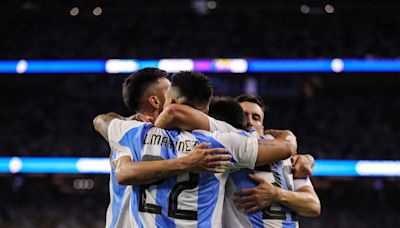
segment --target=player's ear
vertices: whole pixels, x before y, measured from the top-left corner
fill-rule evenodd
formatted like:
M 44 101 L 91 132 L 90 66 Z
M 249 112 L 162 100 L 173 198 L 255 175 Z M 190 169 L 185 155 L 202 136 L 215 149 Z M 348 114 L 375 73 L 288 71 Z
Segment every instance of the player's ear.
M 148 101 L 151 106 L 156 109 L 159 109 L 161 104 L 161 102 L 157 96 L 153 95 L 148 97 Z

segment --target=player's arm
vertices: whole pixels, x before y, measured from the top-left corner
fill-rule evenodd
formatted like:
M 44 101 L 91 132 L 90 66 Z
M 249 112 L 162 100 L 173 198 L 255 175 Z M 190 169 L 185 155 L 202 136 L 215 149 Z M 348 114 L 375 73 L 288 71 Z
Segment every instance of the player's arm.
M 108 141 L 108 129 L 109 125 L 112 120 L 117 118 L 120 119 L 125 119 L 125 118 L 116 113 L 111 112 L 106 114 L 101 114 L 95 117 L 93 121 L 93 124 L 96 131 L 107 141 Z
M 116 157 L 113 162 L 116 168 L 116 173 L 117 179 L 120 184 L 147 184 L 167 177 L 176 175 L 183 172 L 205 172 L 220 173 L 226 170 L 219 168 L 228 165 L 231 158 L 231 155 L 226 154 L 227 150 L 221 148 L 205 149 L 211 144 L 202 144 L 195 146 L 189 154 L 185 157 L 168 160 L 156 161 L 147 161 L 133 162 L 131 158 L 131 152 L 129 148 L 122 146 L 119 142 L 127 130 L 131 129 L 130 125 L 135 124 L 131 121 L 124 121 L 116 120 L 108 123 L 108 137 L 111 149 L 116 153 Z
M 205 149 L 211 145 L 207 143 L 203 143 L 193 147 L 192 151 L 186 156 L 174 159 L 157 161 L 149 161 L 133 162 L 130 156 L 123 156 L 116 161 L 116 175 L 118 183 L 124 185 L 130 185 L 134 184 L 138 185 L 149 184 L 168 177 L 177 175 L 186 172 L 204 172 L 221 173 L 226 171 L 222 167 L 227 166 L 230 162 L 231 156 L 226 154 L 227 150 L 221 148 Z
M 235 194 L 235 204 L 240 208 L 245 209 L 248 214 L 268 207 L 273 203 L 280 204 L 289 208 L 298 213 L 299 215 L 307 217 L 317 217 L 320 213 L 321 207 L 319 199 L 312 186 L 304 186 L 295 191 L 288 191 L 272 185 L 263 178 L 256 175 L 249 175 L 253 180 L 258 183 L 257 187 L 249 189 L 244 189 L 236 193 Z
M 288 130 L 271 130 L 268 132 L 276 138 L 274 139 L 258 139 L 258 153 L 256 161 L 255 166 L 265 165 L 275 161 L 283 160 L 288 158 L 296 154 L 297 149 L 297 145 L 296 138 L 292 132 Z
M 116 113 L 112 112 L 105 114 L 101 114 L 95 117 L 93 121 L 93 124 L 96 131 L 107 141 L 108 141 L 108 128 L 110 123 L 113 119 L 128 120 L 135 120 L 143 122 L 147 122 L 152 121 L 152 118 L 143 115 L 138 113 L 129 117 L 124 117 Z
M 297 212 L 299 215 L 307 217 L 316 217 L 320 215 L 321 205 L 318 197 L 313 187 L 307 186 L 301 188 L 294 192 L 278 188 L 277 194 L 276 198 L 278 203 L 287 207 Z
M 196 129 L 200 129 L 209 131 L 210 129 L 209 119 L 206 114 L 198 110 L 186 105 L 178 104 L 170 104 L 162 111 L 155 122 L 155 126 L 160 128 L 167 129 L 179 128 L 184 130 L 191 131 Z
M 292 169 L 293 177 L 296 178 L 302 178 L 311 176 L 315 163 L 313 156 L 312 156 L 309 154 L 300 155 L 298 154 L 291 157 L 292 165 Z

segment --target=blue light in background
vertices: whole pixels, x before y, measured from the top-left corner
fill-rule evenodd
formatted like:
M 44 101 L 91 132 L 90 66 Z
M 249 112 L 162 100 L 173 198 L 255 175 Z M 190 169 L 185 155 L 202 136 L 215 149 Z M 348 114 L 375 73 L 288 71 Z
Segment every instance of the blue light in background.
M 263 60 L 248 60 L 248 72 L 332 72 L 331 64 L 332 60 Z
M 400 60 L 368 60 L 350 59 L 346 59 L 348 60 L 344 60 L 344 72 L 400 72 Z
M 0 61 L 0 73 L 8 73 L 13 74 L 17 73 L 17 65 L 19 61 L 6 61 L 2 60 L 4 61 Z
M 315 165 L 313 173 L 314 176 L 359 176 L 359 175 L 356 170 L 356 166 L 358 161 L 354 160 L 319 160 L 315 162 Z
M 76 174 L 80 173 L 97 174 L 108 174 L 110 171 L 109 158 L 59 158 L 29 157 L 0 157 L 0 173 L 65 173 Z M 357 160 L 316 160 L 313 176 L 381 176 L 400 177 L 400 161 L 388 161 L 366 160 L 359 161 Z
M 50 73 L 48 74 L 55 73 L 105 73 L 105 60 L 31 60 L 27 62 L 27 68 L 25 73 Z
M 223 72 L 234 73 L 309 73 L 317 72 L 324 73 L 358 72 L 363 73 L 370 72 L 375 73 L 400 72 L 400 60 L 396 59 L 379 59 L 375 60 L 361 59 L 303 59 L 256 59 L 250 60 L 234 58 L 230 59 L 220 59 L 171 59 L 149 60 L 127 59 L 91 60 L 25 60 L 13 61 L 7 60 L 0 61 L 0 74 L 21 74 L 26 73 L 57 74 L 68 73 L 72 74 L 87 73 L 108 73 L 112 74 L 117 73 L 129 73 L 147 67 L 159 67 L 166 70 L 171 69 L 175 72 L 179 70 L 193 70 L 210 73 L 219 73 Z

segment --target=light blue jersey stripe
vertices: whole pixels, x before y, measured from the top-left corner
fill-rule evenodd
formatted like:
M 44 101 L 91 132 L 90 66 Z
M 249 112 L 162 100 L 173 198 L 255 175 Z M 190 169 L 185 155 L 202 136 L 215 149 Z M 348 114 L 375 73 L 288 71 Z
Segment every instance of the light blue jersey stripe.
M 198 195 L 198 206 L 199 204 L 198 213 L 198 227 L 205 228 L 212 227 L 212 216 L 218 201 L 220 184 L 218 180 L 216 179 L 214 174 L 206 173 L 201 173 L 200 175 Z M 192 132 L 192 133 L 200 143 L 211 143 L 211 148 L 225 148 L 224 146 L 213 138 L 205 135 L 198 132 Z M 232 157 L 231 161 L 236 162 Z
M 161 215 L 156 215 L 156 224 L 158 228 L 166 228 L 164 227 L 172 228 L 176 227 L 174 220 L 175 219 L 168 216 L 169 204 L 169 196 L 172 189 L 176 184 L 176 177 L 172 178 L 168 178 L 158 185 L 157 186 L 156 200 L 156 204 L 162 207 Z M 165 159 L 172 159 L 176 158 L 176 153 L 174 144 L 172 147 L 165 146 L 161 146 L 160 155 Z M 168 138 L 175 142 L 179 134 L 179 132 L 171 130 L 172 131 L 165 131 L 165 136 L 168 136 Z
M 296 223 L 291 221 L 283 221 L 282 224 L 282 228 L 296 228 Z
M 207 228 L 212 227 L 212 221 L 213 213 L 215 209 L 218 200 L 219 194 L 219 189 L 220 185 L 219 181 L 215 178 L 214 174 L 207 174 L 204 173 L 200 174 L 198 194 L 198 228 Z
M 132 159 L 137 162 L 142 160 L 141 154 L 143 145 L 144 138 L 148 130 L 154 126 L 150 124 L 144 124 L 134 128 L 130 129 L 119 142 L 123 146 L 125 146 L 132 149 Z M 143 228 L 143 224 L 140 218 L 138 208 L 139 210 L 140 192 L 140 187 L 133 185 L 132 188 L 132 192 L 130 201 L 131 203 L 131 208 L 133 216 L 134 217 L 139 228 Z
M 241 169 L 241 170 L 231 173 L 230 176 L 234 183 L 237 189 L 238 190 L 242 190 L 244 189 L 257 187 L 257 184 L 256 184 L 249 178 L 249 174 L 254 174 L 254 171 L 249 169 Z M 258 211 L 247 215 L 250 221 L 254 228 L 263 228 L 262 211 Z
M 132 193 L 130 198 L 131 206 L 131 213 L 132 213 L 135 220 L 138 225 L 139 228 L 143 228 L 144 227 L 140 217 L 138 209 L 139 209 L 140 195 L 140 186 L 134 185 L 132 185 Z
M 126 186 L 120 185 L 118 183 L 116 179 L 115 170 L 116 169 L 112 168 L 110 176 L 112 185 L 112 221 L 110 227 L 114 228 L 119 217 L 126 189 Z
M 282 185 L 281 188 L 287 190 L 289 190 L 288 187 L 283 171 L 284 171 L 283 161 L 278 161 L 273 163 L 273 169 L 275 169 L 277 173 L 278 173 L 281 180 Z M 287 208 L 282 205 L 281 204 L 282 211 L 287 212 L 285 213 L 286 219 L 286 221 L 292 221 L 291 214 L 291 210 Z

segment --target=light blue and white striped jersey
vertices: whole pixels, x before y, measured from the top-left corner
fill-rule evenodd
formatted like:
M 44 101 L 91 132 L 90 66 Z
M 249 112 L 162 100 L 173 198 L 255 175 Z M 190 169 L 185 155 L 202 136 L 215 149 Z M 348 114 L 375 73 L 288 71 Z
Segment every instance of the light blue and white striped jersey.
M 129 206 L 131 218 L 126 220 L 131 223 L 131 227 L 222 227 L 221 219 L 225 190 L 225 185 L 229 172 L 220 174 L 204 173 L 199 174 L 185 173 L 175 177 L 171 177 L 146 186 L 132 185 Z M 206 142 L 212 143 L 212 147 L 223 147 L 228 149 L 233 158 L 231 169 L 238 169 L 246 167 L 253 168 L 257 157 L 258 147 L 257 138 L 249 137 L 233 133 L 226 133 L 199 131 L 190 132 L 173 130 L 169 131 L 153 127 L 151 124 L 132 121 L 113 120 L 110 124 L 108 133 L 110 146 L 116 153 L 114 161 L 123 156 L 131 156 L 133 161 L 163 160 L 186 156 L 195 144 Z
M 289 159 L 274 162 L 268 165 L 260 167 L 256 167 L 254 171 L 249 169 L 242 169 L 236 172 L 231 173 L 226 185 L 226 190 L 223 213 L 223 227 L 230 228 L 230 227 L 241 228 L 255 227 L 256 228 L 294 228 L 299 226 L 296 213 L 290 209 L 279 204 L 274 204 L 267 208 L 252 214 L 248 214 L 240 210 L 233 203 L 234 193 L 240 190 L 248 188 L 253 188 L 257 186 L 248 176 L 251 172 L 262 177 L 270 183 L 285 190 L 295 191 L 305 186 L 312 186 L 309 178 L 301 179 L 293 179 L 291 160 Z M 271 139 L 274 137 L 266 137 Z M 261 138 L 265 138 L 263 135 Z
M 130 217 L 130 213 L 129 206 L 131 191 L 132 186 L 126 186 L 118 184 L 115 172 L 116 166 L 115 168 L 115 163 L 111 162 L 116 159 L 116 152 L 111 150 L 110 155 L 110 162 L 111 168 L 109 188 L 110 196 L 110 202 L 106 214 L 106 228 L 121 227 L 130 227 L 133 222 Z

